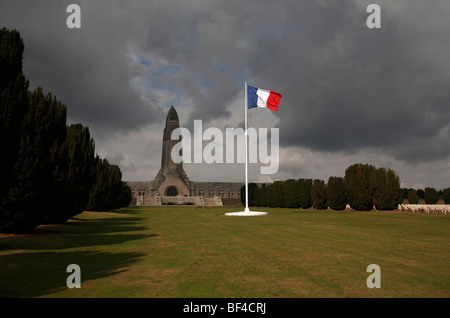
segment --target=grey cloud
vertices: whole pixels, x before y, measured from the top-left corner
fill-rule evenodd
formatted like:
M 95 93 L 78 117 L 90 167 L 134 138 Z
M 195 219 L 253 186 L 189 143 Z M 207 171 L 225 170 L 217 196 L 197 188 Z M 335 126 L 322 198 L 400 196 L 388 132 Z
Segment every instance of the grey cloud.
M 434 27 L 438 36 L 443 35 L 433 22 L 436 17 L 423 14 L 418 32 L 417 20 L 397 20 L 398 16 L 384 17 L 387 27 L 377 30 L 369 30 L 365 25 L 365 13 L 348 1 L 330 2 L 326 9 L 317 2 L 294 6 L 285 12 L 288 16 L 283 30 L 295 30 L 299 32 L 285 31 L 280 37 L 262 38 L 256 45 L 255 52 L 263 52 L 260 59 L 251 59 L 251 69 L 256 78 L 262 82 L 268 79 L 285 94 L 278 114 L 284 127 L 281 141 L 284 146 L 295 145 L 322 151 L 355 151 L 362 147 L 382 147 L 398 158 L 410 161 L 427 159 L 446 158 L 450 153 L 450 147 L 442 147 L 436 152 L 436 143 L 449 142 L 448 135 L 437 137 L 441 129 L 450 122 L 448 87 L 450 83 L 448 68 L 442 68 L 440 63 L 432 56 L 425 54 L 427 50 L 439 51 L 444 49 L 450 56 L 450 50 L 443 37 L 432 41 L 425 37 Z M 404 156 L 395 151 L 397 146 L 414 147 L 424 140 L 422 151 L 428 152 L 428 156 Z M 426 3 L 415 3 L 414 12 L 420 11 Z M 434 46 L 423 48 L 422 41 L 428 42 Z M 404 11 L 412 10 L 405 2 Z M 268 56 L 273 60 L 266 64 Z
M 330 153 L 352 159 L 363 149 L 382 153 L 396 162 L 442 164 L 450 155 L 449 125 L 450 121 L 450 49 L 448 38 L 450 2 L 443 0 L 433 1 L 433 5 L 419 0 L 378 1 L 382 9 L 382 30 L 369 30 L 366 26 L 366 7 L 371 1 L 344 0 L 340 1 L 242 1 L 172 1 L 168 0 L 100 1 L 82 2 L 83 24 L 81 31 L 68 30 L 65 26 L 65 8 L 70 1 L 0 1 L 0 20 L 5 26 L 18 28 L 25 39 L 25 71 L 34 86 L 41 85 L 67 104 L 70 119 L 94 126 L 103 137 L 115 130 L 133 131 L 164 119 L 160 95 L 155 91 L 169 85 L 165 93 L 178 96 L 180 101 L 175 107 L 180 111 L 189 103 L 188 129 L 195 119 L 228 121 L 232 116 L 227 108 L 242 94 L 244 77 L 254 86 L 279 91 L 283 96 L 278 113 L 281 146 L 290 149 L 309 149 L 314 155 Z M 129 63 L 124 56 L 129 45 L 150 59 L 149 72 L 159 72 L 163 66 L 175 66 L 178 72 L 166 72 L 160 78 Z M 131 78 L 154 77 L 142 101 L 143 92 L 136 92 L 130 86 Z M 289 171 L 296 171 L 295 162 L 289 162 Z
M 440 129 L 450 121 L 448 85 L 450 80 L 448 69 L 439 65 L 450 52 L 441 26 L 434 23 L 437 14 L 450 6 L 439 1 L 439 10 L 428 11 L 421 16 L 420 27 L 414 19 L 408 20 L 407 11 L 415 17 L 426 4 L 422 2 L 402 2 L 402 11 L 383 3 L 383 29 L 370 31 L 364 23 L 367 16 L 363 6 L 353 1 L 321 1 L 309 2 L 287 1 L 274 3 L 267 1 L 257 6 L 244 5 L 240 2 L 230 2 L 226 5 L 215 4 L 208 7 L 182 5 L 170 10 L 171 2 L 166 0 L 161 19 L 153 20 L 151 30 L 162 24 L 161 33 L 150 32 L 146 47 L 176 65 L 181 65 L 182 73 L 171 79 L 182 95 L 191 97 L 195 107 L 188 121 L 230 116 L 225 107 L 240 93 L 236 78 L 245 72 L 254 85 L 279 91 L 284 95 L 278 115 L 283 125 L 281 140 L 283 146 L 300 146 L 322 151 L 356 151 L 362 147 L 381 147 L 399 159 L 412 161 L 428 160 L 423 156 L 403 155 L 396 150 L 400 146 L 407 148 L 426 138 L 425 148 L 430 154 L 428 159 L 447 157 L 450 153 L 450 147 L 435 151 L 436 146 L 449 136 L 437 138 Z M 206 92 L 198 85 L 201 78 L 207 79 L 214 86 Z M 226 75 L 216 70 L 214 63 L 227 67 Z M 430 55 L 429 51 L 440 52 L 441 61 Z M 429 40 L 429 34 L 436 34 L 437 40 Z M 181 11 L 190 13 L 180 16 Z M 168 24 L 160 20 L 171 20 Z M 431 45 L 425 47 L 423 41 Z
M 6 26 L 20 31 L 25 43 L 24 62 L 24 73 L 30 81 L 31 89 L 41 85 L 45 90 L 53 93 L 60 100 L 68 106 L 68 116 L 70 122 L 80 122 L 106 132 L 134 129 L 155 121 L 163 116 L 158 110 L 156 105 L 143 102 L 138 94 L 131 89 L 129 81 L 134 74 L 125 57 L 127 50 L 127 41 L 139 40 L 138 26 L 133 23 L 131 9 L 124 7 L 117 1 L 85 3 L 81 6 L 82 28 L 77 30 L 71 30 L 66 27 L 66 8 L 70 1 L 10 1 L 1 5 L 1 20 Z M 152 98 L 157 102 L 157 96 Z M 123 16 L 125 20 L 118 19 Z

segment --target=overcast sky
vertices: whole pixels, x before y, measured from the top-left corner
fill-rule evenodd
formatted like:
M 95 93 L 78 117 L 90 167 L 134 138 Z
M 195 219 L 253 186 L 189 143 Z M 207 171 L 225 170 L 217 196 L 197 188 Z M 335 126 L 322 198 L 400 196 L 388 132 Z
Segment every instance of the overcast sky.
M 285 1 L 141 0 L 49 1 L 0 0 L 0 26 L 19 30 L 25 42 L 24 71 L 32 89 L 41 86 L 68 106 L 68 122 L 88 125 L 95 140 L 97 154 L 121 167 L 124 180 L 148 181 L 154 178 L 160 168 L 163 124 L 169 107 L 173 104 L 178 112 L 182 126 L 191 128 L 195 119 L 203 120 L 203 127 L 234 128 L 243 126 L 244 80 L 254 86 L 279 92 L 283 95 L 278 112 L 256 109 L 249 111 L 249 127 L 279 128 L 281 149 L 278 174 L 261 176 L 258 164 L 251 165 L 249 179 L 253 181 L 284 180 L 290 178 L 318 178 L 327 181 L 329 176 L 343 176 L 347 167 L 355 163 L 367 163 L 396 170 L 404 187 L 422 188 L 430 186 L 440 189 L 450 187 L 450 42 L 448 38 L 450 1 L 400 0 Z M 244 164 L 184 164 L 188 176 L 195 181 L 243 181 Z M 81 29 L 68 29 L 66 8 L 72 2 L 81 6 Z M 381 6 L 381 29 L 368 29 L 366 8 L 372 2 Z

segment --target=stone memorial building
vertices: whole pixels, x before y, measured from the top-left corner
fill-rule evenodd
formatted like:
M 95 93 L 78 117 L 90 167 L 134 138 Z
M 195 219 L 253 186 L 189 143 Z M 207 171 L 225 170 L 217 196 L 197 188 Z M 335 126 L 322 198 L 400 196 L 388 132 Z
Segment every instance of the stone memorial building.
M 245 183 L 221 182 L 198 182 L 190 180 L 183 168 L 183 163 L 176 163 L 172 160 L 171 153 L 173 146 L 177 144 L 180 140 L 171 140 L 172 131 L 179 127 L 179 117 L 173 105 L 167 115 L 165 127 L 163 133 L 162 148 L 161 167 L 154 180 L 146 181 L 126 181 L 131 189 L 133 198 L 131 202 L 132 205 L 143 205 L 148 206 L 170 204 L 185 204 L 214 206 L 227 204 L 234 205 L 240 205 L 240 191 L 241 187 Z

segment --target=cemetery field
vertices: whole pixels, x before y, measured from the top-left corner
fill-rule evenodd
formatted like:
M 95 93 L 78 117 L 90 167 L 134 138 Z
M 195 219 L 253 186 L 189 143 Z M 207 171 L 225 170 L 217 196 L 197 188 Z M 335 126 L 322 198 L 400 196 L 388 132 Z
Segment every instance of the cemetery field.
M 227 212 L 239 211 L 243 208 L 220 207 L 207 209 L 197 209 L 191 206 L 179 207 L 165 206 L 130 208 L 109 212 L 84 212 L 62 225 L 42 226 L 26 234 L 14 235 L 0 234 L 0 297 L 81 297 L 218 298 L 239 298 L 378 297 L 450 297 L 450 216 L 402 212 L 357 212 L 259 208 L 255 210 L 269 212 L 269 216 L 247 217 L 232 217 L 222 215 Z M 70 274 L 65 271 L 69 264 L 78 264 L 81 270 L 81 288 L 69 289 L 65 283 Z M 365 272 L 369 264 L 380 265 L 381 288 L 367 288 L 366 281 L 371 273 Z

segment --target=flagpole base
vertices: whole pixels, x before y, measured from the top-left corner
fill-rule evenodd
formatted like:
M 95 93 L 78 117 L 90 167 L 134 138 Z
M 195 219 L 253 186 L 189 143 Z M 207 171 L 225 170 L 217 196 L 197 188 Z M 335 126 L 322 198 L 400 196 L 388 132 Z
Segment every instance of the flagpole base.
M 270 214 L 267 212 L 263 212 L 251 211 L 247 208 L 243 211 L 237 212 L 233 212 L 225 213 L 225 216 L 264 216 Z

